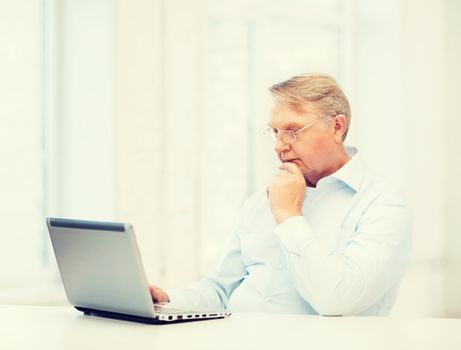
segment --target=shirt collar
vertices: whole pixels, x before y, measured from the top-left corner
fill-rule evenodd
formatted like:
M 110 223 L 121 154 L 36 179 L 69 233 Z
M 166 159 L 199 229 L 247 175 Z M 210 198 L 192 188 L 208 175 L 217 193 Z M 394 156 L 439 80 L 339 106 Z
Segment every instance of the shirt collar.
M 346 151 L 352 158 L 338 170 L 332 174 L 320 180 L 319 182 L 323 182 L 325 180 L 330 178 L 340 180 L 357 192 L 360 187 L 363 179 L 365 166 L 364 165 L 363 160 L 358 153 L 357 148 L 353 147 L 345 147 Z

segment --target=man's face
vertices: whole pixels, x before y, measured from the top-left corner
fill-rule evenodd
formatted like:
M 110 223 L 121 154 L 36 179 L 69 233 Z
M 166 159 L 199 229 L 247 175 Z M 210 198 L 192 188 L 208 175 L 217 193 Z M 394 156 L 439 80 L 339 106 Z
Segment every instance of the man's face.
M 284 143 L 278 136 L 275 146 L 275 150 L 281 162 L 286 161 L 292 162 L 298 166 L 303 174 L 308 186 L 315 186 L 319 179 L 330 174 L 334 168 L 336 159 L 335 154 L 338 150 L 338 144 L 333 121 L 331 123 L 320 121 L 296 135 L 296 140 L 293 144 Z M 303 107 L 304 111 L 300 112 L 293 109 L 289 106 L 280 102 L 276 102 L 271 111 L 270 123 L 269 126 L 275 130 L 291 130 L 296 131 L 313 122 L 320 118 L 313 104 L 307 102 Z

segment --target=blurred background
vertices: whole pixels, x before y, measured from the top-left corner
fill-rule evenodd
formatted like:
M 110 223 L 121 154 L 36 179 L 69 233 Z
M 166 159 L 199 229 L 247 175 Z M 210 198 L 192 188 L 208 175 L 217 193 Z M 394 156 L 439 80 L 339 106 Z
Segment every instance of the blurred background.
M 352 122 L 347 144 L 357 146 L 371 166 L 403 187 L 414 212 L 413 253 L 393 316 L 461 317 L 461 210 L 461 144 L 458 137 L 461 70 L 461 2 L 456 0 L 283 0 L 0 0 L 0 220 L 0 303 L 62 305 L 66 302 L 45 224 L 46 215 L 133 222 L 149 280 L 163 287 L 181 286 L 206 274 L 215 262 L 238 217 L 241 205 L 248 195 L 265 186 L 275 173 L 277 163 L 272 146 L 263 135 L 271 103 L 267 87 L 302 72 L 325 72 L 336 78 L 351 100 Z

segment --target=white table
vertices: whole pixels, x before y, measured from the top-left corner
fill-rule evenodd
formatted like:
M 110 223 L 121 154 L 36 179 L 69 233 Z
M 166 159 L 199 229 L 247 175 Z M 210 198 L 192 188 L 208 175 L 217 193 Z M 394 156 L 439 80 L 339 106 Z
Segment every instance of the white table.
M 440 350 L 461 349 L 461 320 L 455 319 L 348 317 L 328 317 L 293 315 L 253 314 L 234 314 L 226 319 L 166 325 L 149 325 L 83 315 L 70 307 L 0 306 L 0 350 L 17 349 L 111 349 L 183 349 L 187 350 L 226 349 L 238 350 L 245 349 L 355 349 L 403 349 L 407 350 L 434 349 Z

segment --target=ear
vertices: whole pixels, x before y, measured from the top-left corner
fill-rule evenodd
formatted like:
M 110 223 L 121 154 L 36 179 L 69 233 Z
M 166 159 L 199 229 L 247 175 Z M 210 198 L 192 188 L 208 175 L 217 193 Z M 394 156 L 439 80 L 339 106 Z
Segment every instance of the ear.
M 333 118 L 334 136 L 336 143 L 342 143 L 343 141 L 343 136 L 346 131 L 347 125 L 347 119 L 345 115 L 341 114 L 340 114 Z

